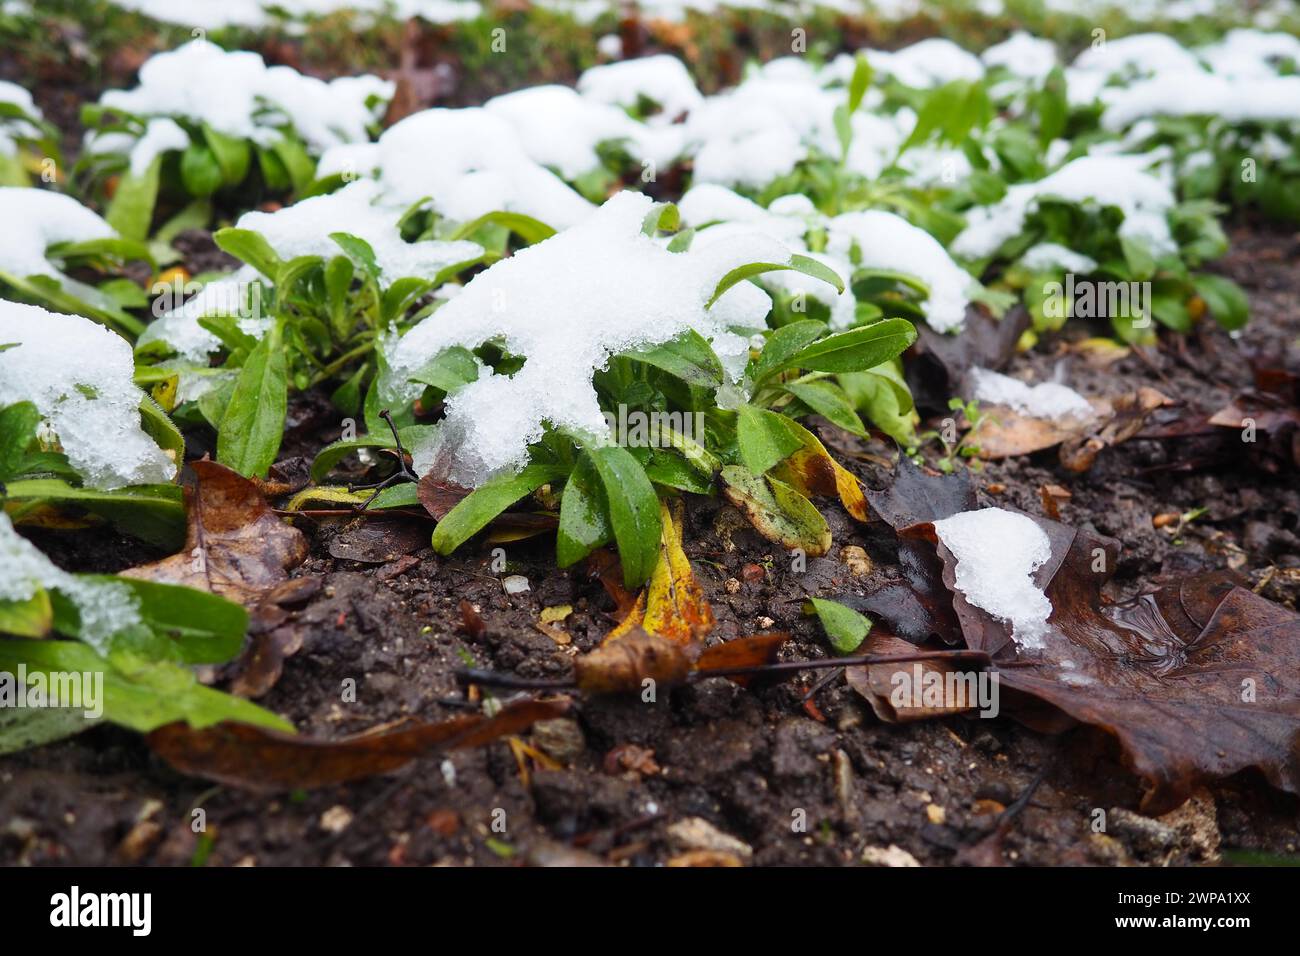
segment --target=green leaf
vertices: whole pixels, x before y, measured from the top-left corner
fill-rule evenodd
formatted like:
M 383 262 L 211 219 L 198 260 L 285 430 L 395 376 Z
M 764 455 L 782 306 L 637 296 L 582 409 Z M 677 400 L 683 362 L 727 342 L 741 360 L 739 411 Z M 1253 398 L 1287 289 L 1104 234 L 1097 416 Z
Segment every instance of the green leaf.
M 1042 88 L 1037 94 L 1035 100 L 1038 114 L 1039 136 L 1039 147 L 1044 149 L 1053 141 L 1061 137 L 1065 131 L 1068 115 L 1068 105 L 1065 79 L 1061 66 L 1056 66 L 1049 73 Z
M 36 430 L 43 417 L 33 403 L 22 401 L 0 408 L 0 483 L 20 473 L 21 466 L 34 439 Z
M 430 386 L 449 394 L 469 383 L 477 380 L 479 371 L 478 362 L 470 350 L 461 346 L 453 346 L 442 350 L 422 368 L 410 376 L 411 381 Z
M 1235 283 L 1221 276 L 1205 273 L 1194 276 L 1192 281 L 1197 293 L 1206 303 L 1215 319 L 1221 326 L 1230 331 L 1242 328 L 1247 323 L 1249 307 L 1248 299 L 1242 289 Z
M 828 372 L 853 372 L 871 368 L 897 357 L 916 340 L 917 333 L 912 324 L 903 319 L 886 319 L 873 324 L 830 335 L 804 348 L 790 359 L 789 366 L 810 370 Z
M 756 475 L 741 466 L 728 466 L 720 472 L 725 496 L 744 513 L 752 525 L 763 537 L 788 549 L 802 549 L 807 556 L 822 556 L 830 550 L 832 538 L 829 526 L 811 501 L 788 485 L 772 478 Z
M 183 720 L 197 729 L 226 720 L 236 721 L 292 731 L 292 725 L 280 717 L 250 702 L 203 686 L 189 668 L 167 662 L 146 662 L 126 656 L 111 662 L 80 642 L 51 640 L 35 641 L 0 641 L 0 669 L 16 672 L 18 664 L 24 664 L 29 674 L 40 673 L 47 674 L 73 672 L 103 675 L 103 718 L 144 734 L 168 723 Z
M 858 53 L 855 59 L 855 66 L 849 85 L 848 110 L 850 114 L 856 112 L 861 104 L 870 85 L 873 74 L 873 69 L 864 53 Z
M 794 254 L 788 263 L 750 263 L 732 270 L 720 280 L 712 296 L 706 304 L 706 308 L 711 306 L 730 288 L 740 282 L 768 272 L 777 271 L 797 271 L 826 282 L 842 293 L 845 287 L 843 281 L 834 271 L 819 261 L 806 256 Z
M 850 654 L 857 650 L 871 629 L 872 622 L 860 613 L 836 601 L 818 598 L 810 598 L 810 602 L 832 645 L 839 654 Z
M 188 587 L 124 577 L 85 575 L 89 579 L 115 582 L 130 588 L 138 603 L 139 612 L 144 625 L 156 633 L 165 635 L 179 654 L 180 661 L 187 664 L 216 664 L 228 662 L 238 655 L 242 648 L 249 621 L 248 613 L 242 606 L 212 593 Z
M 204 198 L 210 196 L 221 187 L 223 180 L 222 168 L 212 150 L 200 143 L 192 142 L 182 153 L 180 167 L 182 182 L 187 192 L 193 197 Z
M 163 548 L 174 549 L 184 541 L 185 513 L 181 488 L 175 485 L 153 485 L 131 486 L 108 491 L 76 487 L 56 478 L 34 478 L 7 483 L 6 496 L 10 503 L 32 504 L 37 502 L 74 505 L 113 522 L 119 531 Z
M 751 371 L 751 376 L 756 384 L 789 367 L 792 358 L 823 335 L 827 328 L 826 324 L 815 320 L 802 320 L 780 327 L 771 333 Z
M 311 185 L 315 178 L 316 165 L 303 144 L 294 137 L 286 135 L 272 145 L 273 153 L 287 173 L 295 193 L 301 193 Z
M 1127 265 L 1134 279 L 1141 281 L 1149 280 L 1154 275 L 1156 267 L 1155 259 L 1148 244 L 1144 240 L 1125 237 L 1120 237 L 1121 248 Z
M 833 423 L 851 433 L 864 438 L 867 434 L 862 422 L 852 404 L 841 388 L 825 380 L 806 383 L 790 383 L 785 386 L 786 391 L 793 395 L 814 411 Z
M 723 384 L 724 375 L 722 366 L 708 341 L 696 331 L 691 329 L 674 339 L 662 344 L 633 352 L 624 353 L 624 357 L 653 366 L 675 376 L 690 385 L 716 389 Z
M 616 445 L 588 449 L 587 453 L 604 488 L 608 511 L 624 574 L 624 584 L 630 588 L 639 586 L 648 580 L 658 560 L 662 531 L 659 501 L 653 486 L 642 467 L 628 450 Z
M 524 214 L 502 211 L 495 211 L 463 224 L 454 230 L 448 239 L 455 240 L 470 238 L 481 228 L 486 225 L 498 225 L 516 234 L 528 244 L 534 244 L 555 235 L 556 230 L 546 224 Z
M 225 228 L 213 233 L 213 240 L 222 250 L 252 266 L 269 279 L 275 281 L 284 263 L 263 236 L 251 230 L 234 228 Z
M 737 438 L 741 460 L 751 472 L 757 475 L 763 474 L 802 446 L 802 441 L 791 429 L 783 416 L 745 403 L 739 407 L 737 415 Z
M 249 477 L 263 477 L 275 459 L 282 440 L 287 408 L 287 362 L 283 346 L 281 324 L 277 321 L 249 355 L 240 372 L 218 430 L 217 461 Z
M 53 625 L 53 611 L 49 591 L 39 587 L 32 596 L 24 600 L 0 600 L 0 634 L 31 638 L 43 638 L 49 633 Z
M 145 171 L 138 176 L 127 174 L 121 175 L 105 216 L 108 223 L 124 238 L 133 240 L 142 241 L 148 237 L 150 231 L 159 188 L 162 157 L 156 157 Z
M 339 462 L 354 452 L 364 449 L 394 448 L 391 437 L 366 436 L 354 439 L 336 441 L 324 447 L 316 456 L 311 467 L 310 476 L 313 482 L 321 483 Z
M 373 247 L 365 240 L 345 232 L 334 232 L 329 234 L 331 239 L 344 250 L 351 259 L 365 269 L 368 274 L 378 282 L 381 274 Z
M 566 470 L 560 466 L 531 464 L 516 475 L 504 475 L 494 479 L 481 486 L 461 501 L 439 522 L 432 535 L 432 546 L 439 555 L 450 554 L 513 504 L 542 486 L 563 476 Z
M 170 453 L 173 461 L 179 467 L 184 463 L 185 441 L 180 431 L 154 399 L 148 395 L 143 395 L 139 406 L 142 429 L 166 452 Z
M 10 754 L 37 747 L 75 735 L 95 725 L 98 721 L 85 717 L 85 710 L 62 707 L 18 708 L 0 708 L 0 755 Z
M 215 130 L 205 123 L 203 127 L 204 138 L 220 170 L 223 184 L 227 186 L 235 186 L 242 182 L 247 175 L 251 160 L 251 149 L 248 141 L 244 139 L 228 136 Z
M 589 452 L 584 452 L 579 458 L 563 489 L 556 545 L 556 559 L 559 567 L 567 568 L 614 539 L 608 515 L 609 506 L 602 482 Z
M 674 232 L 680 227 L 680 213 L 677 206 L 672 203 L 655 203 L 645 217 L 643 222 L 642 231 L 645 235 L 653 237 L 660 231 Z

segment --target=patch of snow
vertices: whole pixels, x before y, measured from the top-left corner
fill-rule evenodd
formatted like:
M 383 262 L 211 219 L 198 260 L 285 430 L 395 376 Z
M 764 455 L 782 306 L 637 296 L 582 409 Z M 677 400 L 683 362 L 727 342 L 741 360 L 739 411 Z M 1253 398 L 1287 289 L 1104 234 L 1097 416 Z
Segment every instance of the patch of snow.
M 1056 47 L 1052 41 L 1035 37 L 1025 31 L 1016 31 L 1008 39 L 985 50 L 980 58 L 987 68 L 1001 67 L 1018 77 L 1033 80 L 1042 80 L 1058 63 Z
M 172 119 L 163 117 L 149 120 L 145 132 L 130 149 L 129 158 L 129 171 L 132 176 L 140 176 L 146 173 L 155 158 L 169 151 L 184 151 L 191 143 L 189 134 Z
M 1021 264 L 1032 271 L 1045 271 L 1057 269 L 1078 274 L 1089 274 L 1097 269 L 1098 263 L 1092 258 L 1056 243 L 1041 242 L 1026 251 L 1021 257 Z
M 133 381 L 134 366 L 130 345 L 118 335 L 85 317 L 49 312 L 38 307 L 0 300 L 0 343 L 17 345 L 0 352 L 0 407 L 24 400 L 34 403 L 61 444 L 69 461 L 90 487 L 110 489 L 128 485 L 169 482 L 176 473 L 176 463 L 142 430 L 139 409 L 143 394 Z
M 1089 202 L 1119 208 L 1125 215 L 1119 230 L 1121 236 L 1146 239 L 1157 254 L 1175 251 L 1166 216 L 1176 200 L 1170 187 L 1144 168 L 1152 162 L 1150 157 L 1115 155 L 1098 155 L 1078 158 L 1038 182 L 1011 185 L 1002 200 L 990 206 L 974 208 L 967 213 L 967 225 L 950 246 L 956 255 L 977 260 L 991 255 L 1007 240 L 1022 233 L 1025 220 L 1041 198 L 1048 197 L 1081 204 Z
M 516 133 L 506 120 L 481 108 L 437 109 L 418 112 L 389 128 L 375 144 L 331 150 L 320 161 L 318 176 L 340 173 L 378 176 L 386 202 L 407 206 L 430 196 L 437 212 L 453 220 L 467 222 L 493 211 L 504 210 L 526 214 L 560 230 L 589 216 L 595 208 L 551 171 L 528 158 Z
M 1028 516 L 998 508 L 987 508 L 957 514 L 933 523 L 940 540 L 956 559 L 955 586 L 970 604 L 1011 625 L 1013 640 L 1023 648 L 1042 648 L 1049 629 L 1048 619 L 1054 609 L 1045 594 L 1033 581 L 1032 574 L 1052 557 L 1048 535 Z
M 518 135 L 527 156 L 539 164 L 556 169 L 564 179 L 574 180 L 600 166 L 601 161 L 596 148 L 604 143 L 621 144 L 635 161 L 653 163 L 656 168 L 668 166 L 682 151 L 682 128 L 677 126 L 651 126 L 638 122 L 618 107 L 584 97 L 570 88 L 557 85 L 543 85 L 520 90 L 492 98 L 483 106 L 486 111 L 507 121 Z
M 1090 402 L 1076 391 L 1064 385 L 1050 382 L 1031 386 L 1022 381 L 991 370 L 975 367 L 970 372 L 974 385 L 973 399 L 986 404 L 1005 406 L 1032 417 L 1059 421 L 1067 419 L 1090 419 L 1096 415 Z
M 67 195 L 42 189 L 18 187 L 0 187 L 0 248 L 0 271 L 21 278 L 40 275 L 58 278 L 60 274 L 45 256 L 47 248 L 57 243 L 114 238 L 117 234 L 99 215 Z
M 635 107 L 641 99 L 647 99 L 659 105 L 661 112 L 654 119 L 669 121 L 696 108 L 704 100 L 685 65 L 673 55 L 661 54 L 589 68 L 579 77 L 577 88 L 582 97 L 601 103 L 626 108 Z
M 80 619 L 80 637 L 98 653 L 107 653 L 111 636 L 140 623 L 138 603 L 128 587 L 118 582 L 98 581 L 77 577 L 57 567 L 31 543 L 17 533 L 8 514 L 0 510 L 0 601 L 26 601 L 40 590 L 57 590 L 77 608 Z
M 894 214 L 877 210 L 842 214 L 830 219 L 827 251 L 855 263 L 856 267 L 893 271 L 917 277 L 929 287 L 929 295 L 922 308 L 928 325 L 942 333 L 962 327 L 976 280 L 952 259 L 936 238 Z M 861 258 L 855 259 L 851 252 L 855 247 Z
M 110 90 L 101 97 L 100 105 L 144 118 L 168 117 L 206 124 L 228 136 L 250 139 L 264 146 L 279 140 L 282 128 L 291 128 L 317 153 L 339 144 L 368 141 L 370 127 L 378 121 L 383 102 L 391 98 L 395 84 L 374 76 L 342 77 L 326 82 L 283 66 L 267 67 L 261 56 L 249 51 L 228 52 L 204 39 L 195 39 L 174 50 L 152 56 L 140 69 L 138 86 L 129 90 Z
M 449 266 L 474 260 L 482 256 L 484 250 L 476 243 L 465 241 L 452 242 L 431 240 L 406 242 L 402 238 L 397 224 L 405 211 L 402 207 L 379 204 L 381 188 L 373 181 L 359 180 L 334 193 L 309 198 L 271 213 L 256 211 L 245 213 L 237 222 L 238 228 L 252 230 L 262 235 L 281 258 L 287 261 L 300 256 L 320 256 L 328 258 L 343 254 L 343 250 L 331 237 L 331 233 L 346 232 L 366 241 L 374 251 L 382 282 L 385 286 L 404 277 L 432 278 Z

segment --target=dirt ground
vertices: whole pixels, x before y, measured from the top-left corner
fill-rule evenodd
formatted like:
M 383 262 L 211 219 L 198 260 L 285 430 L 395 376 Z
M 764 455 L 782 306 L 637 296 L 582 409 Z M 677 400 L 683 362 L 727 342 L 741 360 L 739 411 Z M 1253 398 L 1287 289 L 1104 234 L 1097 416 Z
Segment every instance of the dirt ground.
M 784 685 L 749 691 L 718 677 L 661 697 L 659 701 L 585 700 L 573 719 L 539 727 L 530 738 L 560 769 L 530 765 L 527 784 L 507 744 L 422 759 L 389 776 L 306 793 L 259 795 L 183 777 L 164 766 L 135 734 L 102 725 L 68 741 L 0 759 L 0 863 L 475 865 L 572 862 L 653 866 L 690 851 L 720 850 L 756 865 L 944 864 L 969 863 L 1140 865 L 1205 864 L 1247 853 L 1296 854 L 1300 802 L 1247 775 L 1203 791 L 1176 813 L 1154 820 L 1135 813 L 1141 790 L 1108 740 L 1084 727 L 1050 738 L 1007 719 L 952 718 L 906 725 L 884 725 L 840 676 L 804 704 L 816 673 Z M 565 676 L 573 655 L 593 648 L 612 626 L 612 601 L 582 569 L 554 570 L 548 539 L 508 546 L 506 571 L 495 573 L 486 549 L 438 559 L 428 547 L 428 525 L 385 537 L 378 549 L 346 518 L 299 522 L 312 538 L 312 554 L 295 576 L 310 579 L 287 609 L 303 644 L 261 703 L 289 717 L 307 735 L 338 736 L 404 717 L 443 719 L 464 708 L 451 670 L 467 663 L 533 676 Z M 1234 431 L 1205 436 L 1130 440 L 1080 476 L 1060 468 L 1053 451 L 989 465 L 976 475 L 982 504 L 1008 504 L 1041 515 L 1044 482 L 1068 488 L 1060 520 L 1119 539 L 1126 546 L 1111 597 L 1123 596 L 1199 570 L 1232 568 L 1265 595 L 1293 607 L 1300 592 L 1300 487 L 1266 442 L 1245 452 Z M 1236 339 L 1215 330 L 1098 368 L 1078 346 L 1087 329 L 1047 341 L 1008 366 L 1042 381 L 1054 374 L 1086 394 L 1116 394 L 1151 385 L 1180 404 L 1161 413 L 1169 421 L 1218 410 L 1251 381 L 1250 363 L 1296 369 L 1300 324 L 1300 237 L 1264 224 L 1235 225 L 1232 252 L 1217 267 L 1249 291 L 1253 320 Z M 793 634 L 784 659 L 827 656 L 824 638 L 800 610 L 807 594 L 854 602 L 898 574 L 892 534 L 880 524 L 856 525 L 834 501 L 820 501 L 836 535 L 833 551 L 798 571 L 719 500 L 697 499 L 688 508 L 686 548 L 719 620 L 712 641 L 775 628 Z M 150 558 L 149 550 L 105 534 L 72 542 L 45 534 L 39 543 L 69 570 L 113 571 Z M 294 472 L 337 432 L 327 405 L 308 399 L 295 405 L 283 472 Z M 834 438 L 841 455 L 869 486 L 885 484 L 892 448 Z M 535 626 L 543 607 L 572 606 L 555 639 Z M 1176 534 L 1153 526 L 1153 515 L 1203 509 Z M 477 608 L 487 628 L 477 640 L 463 633 L 461 600 Z M 529 591 L 508 596 L 500 581 L 507 573 L 527 576 Z M 872 568 L 844 563 L 845 546 L 864 548 Z M 1023 811 L 998 827 L 999 814 L 1024 794 Z M 347 679 L 356 681 L 356 702 L 340 701 Z M 202 809 L 207 830 L 194 833 L 194 810 Z

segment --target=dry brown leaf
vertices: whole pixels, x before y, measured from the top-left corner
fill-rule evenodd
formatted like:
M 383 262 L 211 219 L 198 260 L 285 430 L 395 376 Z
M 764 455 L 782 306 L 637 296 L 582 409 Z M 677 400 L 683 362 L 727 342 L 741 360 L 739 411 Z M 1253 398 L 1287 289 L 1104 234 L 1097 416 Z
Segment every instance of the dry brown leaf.
M 286 580 L 289 571 L 304 560 L 309 549 L 304 534 L 287 523 L 270 508 L 254 483 L 214 461 L 193 461 L 194 484 L 185 488 L 187 511 L 187 533 L 184 548 L 175 555 L 121 572 L 125 576 L 172 584 L 179 584 L 212 592 L 245 605 L 253 605 L 264 592 Z

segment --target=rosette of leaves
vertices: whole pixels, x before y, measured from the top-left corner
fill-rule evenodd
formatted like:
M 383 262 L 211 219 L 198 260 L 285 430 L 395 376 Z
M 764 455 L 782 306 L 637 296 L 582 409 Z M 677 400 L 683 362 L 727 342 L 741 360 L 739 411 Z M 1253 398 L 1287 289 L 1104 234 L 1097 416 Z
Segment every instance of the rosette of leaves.
M 205 422 L 217 431 L 217 461 L 247 476 L 264 476 L 279 452 L 290 393 L 325 388 L 336 408 L 347 417 L 363 415 L 371 433 L 388 430 L 380 416 L 376 385 L 383 370 L 383 357 L 377 346 L 384 336 L 399 334 L 439 305 L 428 294 L 463 270 L 479 262 L 477 258 L 450 266 L 437 276 L 386 279 L 377 264 L 374 250 L 365 240 L 345 232 L 330 234 L 340 251 L 334 256 L 303 256 L 284 262 L 258 232 L 228 227 L 213 236 L 220 247 L 256 270 L 258 277 L 249 296 L 265 328 L 260 337 L 250 333 L 234 315 L 211 315 L 198 321 L 221 341 L 223 355 L 217 365 L 187 366 L 168 359 L 168 345 L 155 341 L 137 350 L 138 358 L 156 363 L 137 373 L 137 382 L 154 387 L 155 393 L 174 397 L 180 376 L 201 376 L 210 380 L 199 398 L 174 409 L 179 421 L 189 425 Z

